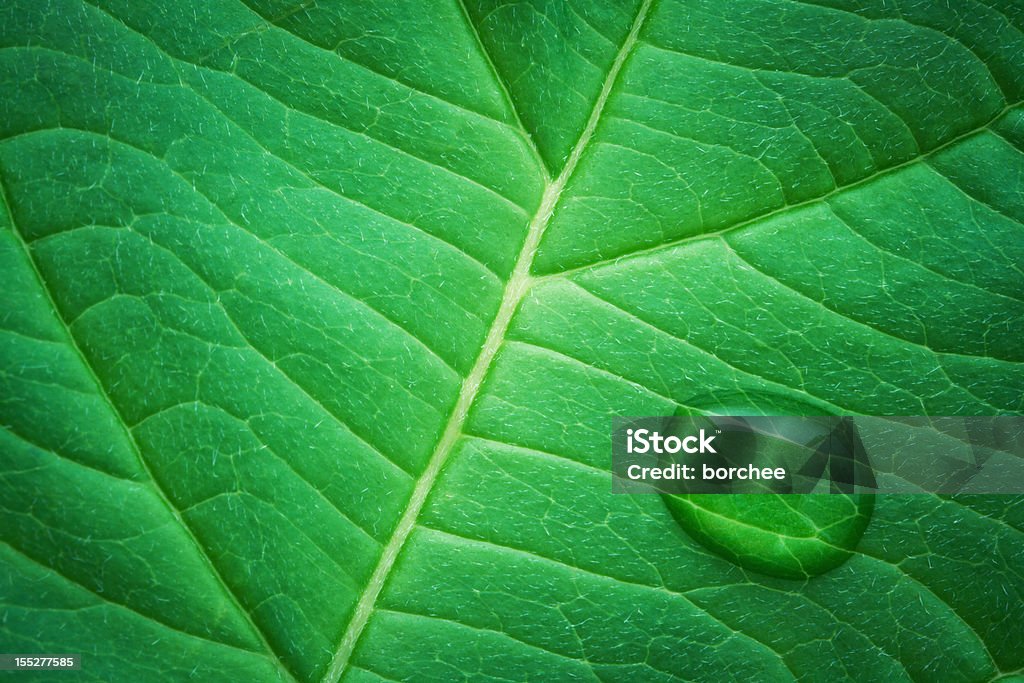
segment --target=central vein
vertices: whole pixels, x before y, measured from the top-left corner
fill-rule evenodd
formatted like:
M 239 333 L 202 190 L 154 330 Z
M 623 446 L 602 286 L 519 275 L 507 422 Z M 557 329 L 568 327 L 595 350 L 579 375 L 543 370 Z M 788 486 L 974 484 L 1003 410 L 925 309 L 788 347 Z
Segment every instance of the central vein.
M 426 468 L 418 479 L 407 506 L 382 553 L 366 588 L 363 592 L 323 681 L 333 683 L 339 679 L 347 665 L 352 652 L 373 611 L 375 603 L 400 552 L 413 529 L 424 503 L 453 447 L 461 435 L 469 411 L 504 339 L 514 313 L 530 286 L 533 279 L 530 272 L 538 246 L 567 182 L 573 174 L 584 151 L 593 135 L 620 71 L 636 42 L 653 0 L 644 0 L 630 30 L 610 69 L 584 129 L 558 177 L 547 184 L 538 208 L 529 224 L 526 237 L 504 290 L 503 297 L 480 352 L 470 372 L 464 380 L 442 436 L 432 454 Z

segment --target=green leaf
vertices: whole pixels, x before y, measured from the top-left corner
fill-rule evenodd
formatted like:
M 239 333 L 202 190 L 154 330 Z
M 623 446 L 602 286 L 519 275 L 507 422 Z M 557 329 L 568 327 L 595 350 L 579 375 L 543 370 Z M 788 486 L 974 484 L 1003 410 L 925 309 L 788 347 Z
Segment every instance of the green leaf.
M 1024 9 L 1014 0 L 927 2 L 753 0 L 369 2 L 273 0 L 11 0 L 0 6 L 0 255 L 4 278 L 0 336 L 0 652 L 83 653 L 83 675 L 98 680 L 837 680 L 1012 680 L 1024 665 L 1024 497 L 879 496 L 872 505 L 844 497 L 696 497 L 674 501 L 681 526 L 660 496 L 610 494 L 610 418 L 699 413 L 958 415 L 1024 412 Z M 38 672 L 38 680 L 65 680 L 67 672 Z

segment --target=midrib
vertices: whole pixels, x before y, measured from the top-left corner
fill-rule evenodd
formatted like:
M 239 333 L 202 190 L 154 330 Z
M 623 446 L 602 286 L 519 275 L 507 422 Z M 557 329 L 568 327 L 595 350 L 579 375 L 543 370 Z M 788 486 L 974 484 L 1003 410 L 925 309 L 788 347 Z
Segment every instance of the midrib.
M 604 108 L 623 65 L 634 47 L 653 0 L 643 0 L 629 32 L 613 62 L 586 124 L 560 174 L 547 184 L 538 208 L 530 222 L 525 240 L 504 290 L 503 297 L 480 352 L 470 372 L 465 378 L 443 433 L 414 489 L 407 506 L 383 551 L 372 575 L 358 602 L 337 650 L 323 679 L 323 683 L 336 683 L 345 671 L 352 653 L 373 611 L 377 599 L 403 546 L 415 526 L 419 514 L 452 448 L 460 436 L 468 414 L 483 381 L 504 338 L 514 313 L 533 280 L 530 271 L 538 245 L 564 189 L 595 131 Z

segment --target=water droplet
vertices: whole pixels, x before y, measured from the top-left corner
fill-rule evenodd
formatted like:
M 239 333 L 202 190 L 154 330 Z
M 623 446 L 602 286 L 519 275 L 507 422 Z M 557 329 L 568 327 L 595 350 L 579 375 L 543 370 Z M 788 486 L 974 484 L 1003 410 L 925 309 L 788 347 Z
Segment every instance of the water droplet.
M 741 566 L 766 574 L 790 579 L 805 579 L 825 572 L 845 562 L 856 548 L 871 518 L 874 506 L 874 495 L 846 493 L 796 494 L 774 493 L 726 494 L 663 494 L 663 499 L 674 517 L 686 532 L 701 544 Z M 799 404 L 788 397 L 761 397 L 744 394 L 740 402 L 733 397 L 712 409 L 718 414 L 747 415 L 765 414 L 750 405 L 780 407 L 785 404 L 785 413 L 793 415 L 823 415 L 822 407 Z M 805 429 L 807 423 L 793 421 L 794 428 Z M 728 413 L 721 409 L 728 403 Z
M 850 557 L 870 520 L 875 496 L 867 494 L 690 494 L 663 496 L 669 509 L 682 528 L 703 545 L 743 567 L 779 577 L 801 579 L 817 575 L 836 567 Z

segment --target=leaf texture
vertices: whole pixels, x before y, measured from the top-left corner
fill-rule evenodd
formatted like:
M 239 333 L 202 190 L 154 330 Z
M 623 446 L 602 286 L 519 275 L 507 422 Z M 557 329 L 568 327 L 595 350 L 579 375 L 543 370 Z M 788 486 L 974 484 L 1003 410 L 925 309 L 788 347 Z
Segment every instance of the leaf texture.
M 11 0 L 0 7 L 0 245 L 5 306 L 0 314 L 0 651 L 82 653 L 87 680 L 477 680 L 834 680 L 987 681 L 1024 670 L 1024 502 L 1018 497 L 879 496 L 861 537 L 841 537 L 849 560 L 828 572 L 778 578 L 683 531 L 660 497 L 610 495 L 610 417 L 683 413 L 978 415 L 1024 412 L 1024 7 L 1015 1 L 707 0 L 450 2 Z M 743 531 L 762 502 L 739 498 L 696 509 L 750 554 L 784 530 L 764 514 L 765 529 Z M 833 542 L 823 520 L 851 517 L 847 499 L 806 503 L 811 538 Z

